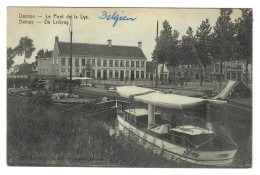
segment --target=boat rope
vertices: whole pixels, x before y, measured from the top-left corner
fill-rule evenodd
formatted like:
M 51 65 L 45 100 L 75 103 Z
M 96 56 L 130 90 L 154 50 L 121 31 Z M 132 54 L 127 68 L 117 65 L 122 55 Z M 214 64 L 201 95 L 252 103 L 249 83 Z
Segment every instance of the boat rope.
M 218 136 L 219 136 L 225 133 L 226 132 L 220 132 L 222 133 L 218 134 L 204 142 L 196 146 L 196 149 L 207 143 L 212 140 Z

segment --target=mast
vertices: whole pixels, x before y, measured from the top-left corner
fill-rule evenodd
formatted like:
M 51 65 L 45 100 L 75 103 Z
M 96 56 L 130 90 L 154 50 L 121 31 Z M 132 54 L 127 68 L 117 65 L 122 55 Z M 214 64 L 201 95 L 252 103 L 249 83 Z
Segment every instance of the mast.
M 157 19 L 157 24 L 156 39 L 156 79 L 155 88 L 157 88 L 158 82 L 158 21 Z
M 72 16 L 71 14 L 70 29 L 69 27 L 70 33 L 70 50 L 71 48 L 70 53 L 70 94 L 72 94 Z

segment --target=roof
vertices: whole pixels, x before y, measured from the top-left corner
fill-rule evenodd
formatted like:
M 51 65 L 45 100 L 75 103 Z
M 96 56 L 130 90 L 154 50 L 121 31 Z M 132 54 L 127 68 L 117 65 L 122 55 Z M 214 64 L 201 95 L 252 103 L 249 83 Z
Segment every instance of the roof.
M 202 104 L 205 102 L 209 102 L 210 104 L 221 105 L 226 103 L 226 101 L 213 100 L 209 99 L 205 99 L 190 97 L 173 94 L 164 94 L 159 91 L 156 91 L 152 89 L 145 88 L 134 86 L 122 86 L 116 88 L 117 93 L 121 96 L 127 98 L 133 96 L 135 101 L 139 101 L 145 103 L 163 107 L 170 108 L 181 109 L 194 107 Z
M 19 67 L 19 71 L 14 74 L 17 75 L 27 75 L 35 73 L 36 71 L 33 70 L 33 68 L 34 64 L 29 64 L 25 62 L 26 63 L 21 64 Z
M 190 97 L 177 95 L 173 94 L 152 93 L 151 93 L 148 94 L 137 96 L 134 97 L 134 100 L 139 101 L 157 106 L 159 106 L 169 108 L 173 108 L 180 109 L 193 107 L 202 104 L 205 100 L 203 99 Z
M 150 62 L 146 62 L 146 73 L 155 73 L 156 71 L 156 62 L 152 61 Z
M 117 57 L 121 57 L 130 58 L 130 57 L 146 59 L 144 55 L 142 50 L 138 47 L 130 46 L 119 46 L 113 45 L 110 47 L 107 45 L 99 44 L 79 43 L 73 43 L 72 48 L 72 54 L 75 55 L 85 56 L 104 57 L 113 57 L 113 58 Z M 69 42 L 57 42 L 59 53 L 61 55 L 70 55 L 70 47 L 71 47 Z
M 151 89 L 145 88 L 134 86 L 122 86 L 120 87 L 116 87 L 116 90 L 119 95 L 123 97 L 128 98 L 131 96 L 139 94 L 143 94 L 151 92 L 155 92 L 155 90 Z

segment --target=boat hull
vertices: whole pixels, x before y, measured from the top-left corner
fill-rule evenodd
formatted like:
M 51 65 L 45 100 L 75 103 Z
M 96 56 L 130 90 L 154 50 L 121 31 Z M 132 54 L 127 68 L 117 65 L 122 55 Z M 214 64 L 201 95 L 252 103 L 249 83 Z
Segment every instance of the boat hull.
M 120 115 L 117 115 L 117 118 L 119 130 L 123 132 L 124 134 L 138 138 L 139 142 L 144 142 L 144 146 L 151 149 L 154 153 L 161 155 L 164 158 L 168 160 L 174 161 L 181 160 L 196 164 L 207 165 L 222 165 L 231 163 L 237 151 L 237 149 L 228 150 L 210 151 L 196 150 L 171 143 L 151 135 L 135 127 L 128 122 L 123 119 Z

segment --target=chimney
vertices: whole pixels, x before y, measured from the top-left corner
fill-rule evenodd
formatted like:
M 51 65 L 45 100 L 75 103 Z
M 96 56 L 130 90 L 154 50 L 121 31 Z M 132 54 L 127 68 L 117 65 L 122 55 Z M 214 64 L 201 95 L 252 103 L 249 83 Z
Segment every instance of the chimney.
M 111 39 L 106 40 L 108 41 L 108 46 L 111 47 L 112 43 Z
M 56 43 L 59 42 L 59 37 L 57 36 L 55 36 L 55 41 Z
M 138 42 L 138 46 L 141 50 L 142 48 L 142 42 Z

